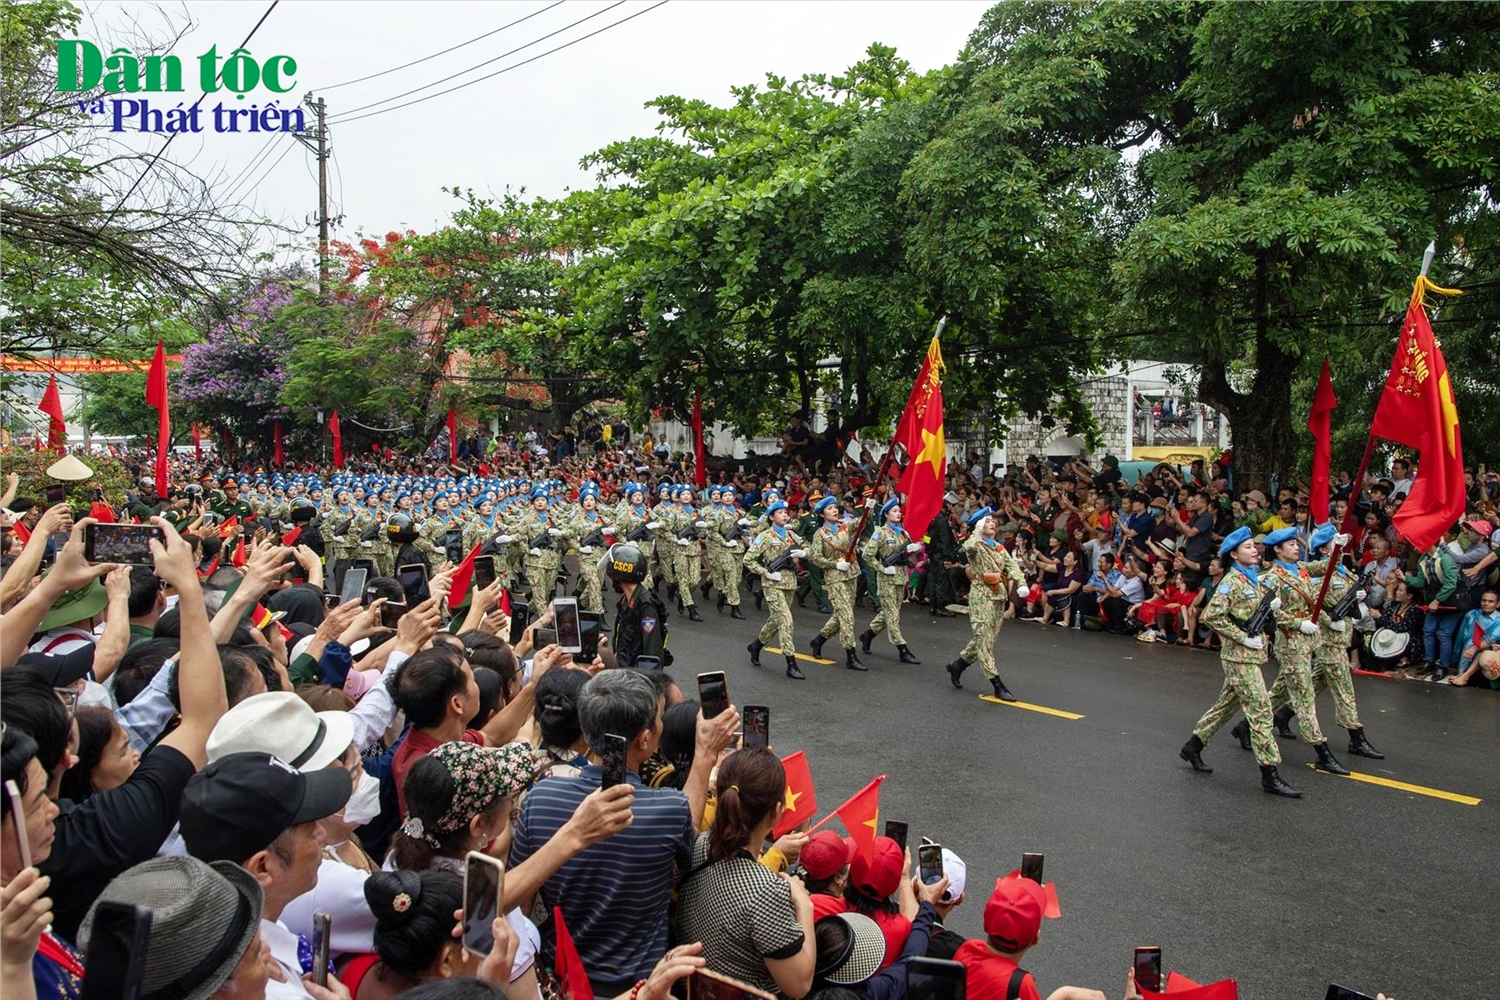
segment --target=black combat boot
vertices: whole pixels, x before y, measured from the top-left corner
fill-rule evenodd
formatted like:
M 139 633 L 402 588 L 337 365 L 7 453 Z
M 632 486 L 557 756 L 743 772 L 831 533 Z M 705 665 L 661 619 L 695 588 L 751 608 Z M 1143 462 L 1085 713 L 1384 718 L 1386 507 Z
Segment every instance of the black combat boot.
M 946 665 L 946 669 L 949 675 L 952 685 L 957 689 L 962 689 L 961 677 L 964 671 L 970 666 L 970 662 L 965 660 L 960 656 Z
M 786 671 L 786 675 L 789 679 L 800 680 L 805 679 L 805 675 L 798 666 L 794 655 L 788 654 L 786 657 L 787 666 Z
M 1361 756 L 1371 759 L 1384 759 L 1385 755 L 1374 748 L 1366 738 L 1362 727 L 1348 729 L 1349 737 L 1348 753 Z
M 859 636 L 860 646 L 863 652 L 868 655 L 871 654 L 871 644 L 875 637 L 875 633 L 868 629 Z
M 828 639 L 819 632 L 810 643 L 810 649 L 813 656 L 821 658 L 823 646 Z
M 687 616 L 690 621 L 697 622 L 702 622 L 703 618 L 695 605 L 687 605 Z
M 1212 773 L 1213 769 L 1203 761 L 1201 754 L 1205 746 L 1201 739 L 1194 733 L 1179 751 L 1180 758 L 1189 763 L 1195 771 L 1206 773 Z
M 703 600 L 707 600 L 711 587 L 711 582 L 705 579 L 700 586 L 700 592 Z
M 1278 769 L 1275 765 L 1261 765 L 1262 781 L 1263 790 L 1268 793 L 1279 796 L 1293 798 L 1300 798 L 1303 793 L 1285 782 L 1279 774 Z
M 903 643 L 898 646 L 899 662 L 909 664 L 919 665 L 921 661 L 915 657 L 907 645 Z
M 1010 702 L 1014 702 L 1018 700 L 1014 694 L 1008 689 L 1000 677 L 997 675 L 990 679 L 995 697 L 1003 701 Z
M 1315 768 L 1332 774 L 1346 776 L 1350 774 L 1349 770 L 1340 763 L 1332 753 L 1326 740 L 1313 746 L 1317 757 Z
M 1231 735 L 1237 739 L 1242 749 L 1249 751 L 1253 750 L 1251 739 L 1251 733 L 1249 724 L 1247 719 L 1242 718 L 1231 730 Z
M 716 605 L 716 610 L 722 613 L 726 604 L 727 599 L 723 592 L 719 594 Z
M 736 604 L 730 606 L 730 615 L 731 619 L 745 620 L 745 616 L 741 610 L 740 605 Z
M 868 671 L 869 668 L 859 659 L 854 647 L 845 648 L 846 660 L 846 669 L 858 671 Z
M 750 657 L 750 661 L 753 666 L 757 667 L 761 666 L 760 658 L 759 654 L 765 645 L 757 638 L 747 646 Z
M 1280 738 L 1291 740 L 1298 739 L 1295 733 L 1290 727 L 1290 723 L 1297 713 L 1291 705 L 1285 705 L 1274 713 L 1273 719 L 1276 735 Z

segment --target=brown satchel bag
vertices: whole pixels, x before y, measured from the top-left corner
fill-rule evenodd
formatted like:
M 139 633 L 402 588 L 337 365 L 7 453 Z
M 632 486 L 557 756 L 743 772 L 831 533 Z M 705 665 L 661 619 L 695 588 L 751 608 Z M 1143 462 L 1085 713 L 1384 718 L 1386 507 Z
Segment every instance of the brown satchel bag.
M 997 595 L 1001 592 L 1002 574 L 999 572 L 986 572 L 981 575 L 982 581 L 989 586 L 992 592 Z

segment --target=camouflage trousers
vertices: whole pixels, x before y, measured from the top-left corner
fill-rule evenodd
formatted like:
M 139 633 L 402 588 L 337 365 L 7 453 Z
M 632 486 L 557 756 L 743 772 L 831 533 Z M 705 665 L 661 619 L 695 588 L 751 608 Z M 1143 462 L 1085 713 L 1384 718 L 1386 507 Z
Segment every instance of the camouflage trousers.
M 669 584 L 676 584 L 675 564 L 676 560 L 675 551 L 677 547 L 674 541 L 657 541 L 652 552 L 649 556 L 648 564 L 655 573 L 657 579 Z
M 738 606 L 740 602 L 739 583 L 742 572 L 739 548 L 732 550 L 725 548 L 722 542 L 717 540 L 710 540 L 708 561 L 710 581 L 724 596 L 729 605 Z
M 1259 766 L 1277 766 L 1281 759 L 1272 730 L 1272 710 L 1259 666 L 1252 662 L 1241 662 L 1221 659 L 1225 676 L 1219 697 L 1194 726 L 1193 732 L 1206 746 L 1212 737 L 1238 710 L 1242 710 L 1249 725 L 1253 752 Z
M 542 549 L 543 553 L 540 557 L 528 554 L 524 559 L 525 572 L 530 585 L 534 605 L 540 602 L 550 602 L 556 593 L 556 582 L 560 565 L 560 558 L 554 551 Z M 533 613 L 540 614 L 540 610 Z
M 1317 718 L 1312 673 L 1312 657 L 1309 650 L 1278 648 L 1279 673 L 1270 691 L 1269 698 L 1273 710 L 1290 703 L 1296 714 L 1302 739 L 1312 746 L 1325 742 Z
M 580 553 L 578 586 L 579 594 L 579 607 L 585 610 L 599 612 L 603 611 L 602 581 L 594 553 Z
M 840 646 L 845 649 L 853 649 L 856 638 L 854 626 L 854 601 L 858 578 L 842 581 L 827 578 L 825 582 L 825 594 L 833 613 L 819 631 L 820 636 L 831 638 L 837 635 Z
M 792 592 L 772 585 L 763 585 L 763 589 L 767 613 L 767 619 L 758 636 L 759 641 L 764 644 L 769 644 L 774 638 L 787 656 L 795 653 L 795 642 L 792 616 L 789 599 Z
M 702 574 L 699 543 L 695 540 L 687 546 L 673 544 L 673 575 L 679 586 L 679 596 L 685 607 L 694 607 L 693 589 L 701 582 Z
M 1331 691 L 1335 707 L 1337 726 L 1347 729 L 1360 728 L 1347 646 L 1323 644 L 1318 647 L 1311 673 L 1311 699 L 1325 689 Z M 1288 703 L 1288 688 L 1279 678 L 1271 693 L 1272 709 L 1277 709 Z
M 969 621 L 973 637 L 959 654 L 966 663 L 978 663 L 986 679 L 997 676 L 994 651 L 997 638 L 1003 622 L 1002 616 L 1005 605 L 1003 600 L 992 597 L 983 584 L 977 584 L 970 592 Z
M 905 570 L 898 567 L 896 575 L 886 575 L 882 570 L 877 572 L 875 576 L 879 603 L 879 612 L 869 625 L 869 631 L 877 635 L 886 632 L 893 645 L 900 646 L 906 643 L 901 633 L 899 619 L 905 581 Z

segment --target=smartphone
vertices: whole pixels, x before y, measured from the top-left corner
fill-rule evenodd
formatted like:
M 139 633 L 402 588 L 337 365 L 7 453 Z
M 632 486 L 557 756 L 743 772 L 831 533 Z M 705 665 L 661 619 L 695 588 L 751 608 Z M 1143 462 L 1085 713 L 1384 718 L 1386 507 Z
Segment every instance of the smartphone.
M 401 585 L 405 594 L 407 605 L 414 605 L 426 600 L 429 596 L 427 570 L 424 564 L 407 564 L 397 568 L 397 578 Z
M 364 568 L 352 567 L 345 570 L 339 597 L 339 603 L 346 603 L 350 601 L 362 600 L 369 572 Z
M 721 671 L 701 673 L 697 675 L 699 698 L 702 714 L 705 719 L 712 719 L 727 710 L 730 703 L 727 688 L 727 679 L 725 673 Z
M 1133 964 L 1136 984 L 1138 988 L 1160 993 L 1162 989 L 1161 947 L 1157 946 L 1141 946 L 1135 948 Z
M 48 485 L 45 491 L 46 505 L 50 507 L 67 501 L 67 487 L 62 485 Z
M 742 746 L 747 749 L 764 748 L 769 747 L 769 706 L 746 706 L 743 717 L 744 735 Z
M 49 542 L 53 560 L 59 555 L 68 541 L 70 536 L 68 532 L 57 532 L 49 536 Z
M 479 590 L 485 589 L 493 584 L 497 578 L 494 555 L 476 556 L 473 563 L 473 579 L 475 588 Z
M 966 971 L 963 964 L 950 960 L 916 956 L 906 960 L 906 995 L 909 1000 L 966 1000 Z
M 10 801 L 12 818 L 15 825 L 15 833 L 20 852 L 21 868 L 31 867 L 32 863 L 31 847 L 26 827 L 22 795 L 15 780 L 8 780 L 4 782 L 5 792 Z
M 393 629 L 397 627 L 400 619 L 408 609 L 408 605 L 401 602 L 386 601 L 380 608 L 380 621 L 382 627 Z
M 315 984 L 327 989 L 331 927 L 331 915 L 325 912 L 314 913 L 313 929 L 314 933 L 312 945 L 313 951 L 313 965 L 312 972 Z
M 706 968 L 698 968 L 684 981 L 687 985 L 686 994 L 688 1000 L 776 1000 L 772 995 L 759 989 Z
M 509 642 L 513 646 L 519 644 L 524 636 L 525 629 L 529 622 L 529 605 L 522 601 L 512 601 Z
M 533 650 L 539 650 L 545 648 L 550 645 L 556 644 L 558 640 L 558 633 L 556 629 L 539 627 L 533 630 Z
M 635 664 L 635 668 L 641 670 L 659 670 L 663 669 L 662 663 L 659 657 L 641 655 L 636 657 Z
M 606 733 L 603 745 L 598 750 L 601 759 L 602 771 L 601 788 L 606 789 L 626 782 L 626 753 L 629 741 L 623 737 Z
M 603 619 L 602 613 L 584 610 L 580 609 L 578 613 L 581 632 L 581 647 L 580 654 L 574 658 L 581 662 L 590 663 L 597 654 Z
M 96 524 L 87 525 L 85 531 L 85 560 L 95 563 L 114 563 L 130 565 L 153 566 L 155 561 L 148 543 L 153 538 L 165 545 L 165 535 L 161 528 L 152 525 L 130 524 Z
M 884 836 L 895 841 L 904 853 L 906 848 L 909 828 L 907 822 L 888 820 L 884 827 Z
M 563 651 L 571 653 L 582 653 L 581 624 L 578 611 L 577 599 L 572 597 L 554 598 L 552 605 L 557 642 Z
M 467 854 L 464 881 L 464 899 L 462 941 L 464 949 L 486 957 L 494 947 L 492 923 L 503 911 L 502 898 L 504 868 L 498 859 L 476 851 L 471 851 Z
M 924 884 L 931 885 L 942 880 L 944 873 L 942 850 L 941 844 L 925 843 L 918 848 L 919 870 L 919 876 Z
M 1041 885 L 1043 881 L 1043 867 L 1044 855 L 1039 853 L 1023 853 L 1020 871 L 1022 877 L 1028 878 Z
M 322 596 L 326 611 L 331 611 L 337 608 L 341 602 L 339 595 L 331 593 L 326 593 Z
M 85 959 L 86 972 L 81 993 L 83 1000 L 137 1000 L 141 992 L 152 914 L 149 908 L 124 903 L 101 901 L 95 906 L 90 940 Z
M 1323 1000 L 1376 1000 L 1376 998 L 1364 993 L 1353 990 L 1337 984 L 1330 984 Z

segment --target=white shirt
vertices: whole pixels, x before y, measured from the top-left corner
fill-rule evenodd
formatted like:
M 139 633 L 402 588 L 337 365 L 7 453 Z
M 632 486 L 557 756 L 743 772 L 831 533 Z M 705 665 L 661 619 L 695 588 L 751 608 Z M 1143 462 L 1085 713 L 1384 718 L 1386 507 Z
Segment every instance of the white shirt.
M 298 937 L 281 922 L 262 919 L 260 923 L 262 940 L 268 945 L 273 961 L 279 966 L 286 982 L 279 982 L 273 978 L 267 982 L 266 993 L 267 1000 L 306 1000 L 311 996 L 304 987 L 298 954 Z
M 324 911 L 332 916 L 330 953 L 335 956 L 348 953 L 369 953 L 375 951 L 373 939 L 376 921 L 364 895 L 364 886 L 369 874 L 344 862 L 327 857 L 326 852 L 319 867 L 316 886 L 313 890 L 293 900 L 283 909 L 281 922 L 296 933 L 313 939 L 313 914 Z

